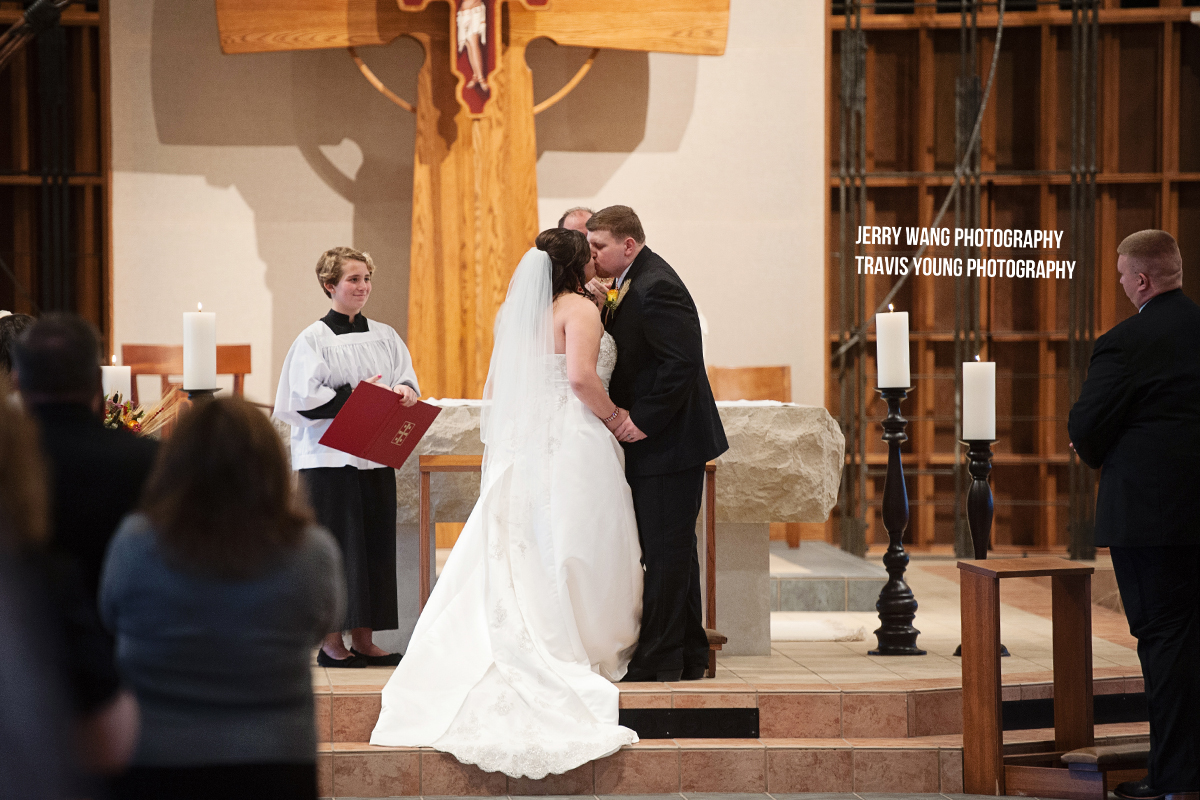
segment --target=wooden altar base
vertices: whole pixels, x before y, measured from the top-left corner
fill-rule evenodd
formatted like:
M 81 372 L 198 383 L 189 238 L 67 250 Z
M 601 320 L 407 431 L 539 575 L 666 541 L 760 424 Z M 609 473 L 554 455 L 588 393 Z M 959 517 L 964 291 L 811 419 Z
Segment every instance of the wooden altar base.
M 453 757 L 427 748 L 382 748 L 367 744 L 380 709 L 380 691 L 392 671 L 386 667 L 351 670 L 315 669 L 321 795 L 344 797 L 512 795 L 616 795 L 694 793 L 788 793 L 815 792 L 962 793 L 962 682 L 947 679 L 835 684 L 772 683 L 743 681 L 723 668 L 717 681 L 621 684 L 622 722 L 635 719 L 643 741 L 567 774 L 537 781 L 512 779 L 458 763 Z M 1002 689 L 1006 700 L 1039 700 L 1053 696 L 1052 672 L 1006 675 Z M 1096 696 L 1137 694 L 1142 689 L 1140 673 L 1135 669 L 1106 667 L 1094 671 Z M 1053 750 L 1052 728 L 1005 732 L 1005 755 Z M 1147 741 L 1147 723 L 1097 724 L 1097 745 Z M 645 738 L 646 724 L 688 728 L 700 737 Z M 756 735 L 742 735 L 750 718 L 756 720 Z M 731 738 L 710 738 L 724 729 Z

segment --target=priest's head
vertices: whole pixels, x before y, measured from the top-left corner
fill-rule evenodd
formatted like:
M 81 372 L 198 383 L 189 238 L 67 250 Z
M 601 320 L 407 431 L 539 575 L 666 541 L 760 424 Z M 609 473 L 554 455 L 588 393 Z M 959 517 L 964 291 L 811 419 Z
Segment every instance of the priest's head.
M 101 357 L 100 338 L 93 325 L 74 314 L 54 312 L 41 316 L 18 339 L 13 349 L 13 369 L 16 383 L 24 400 L 31 404 L 58 403 L 73 403 L 93 406 L 99 401 L 101 389 Z
M 618 205 L 604 208 L 590 217 L 587 222 L 588 238 L 597 274 L 604 278 L 615 278 L 621 276 L 641 251 L 645 243 L 645 235 L 639 218 L 631 207 Z
M 1117 248 L 1118 257 L 1117 266 L 1121 284 L 1130 301 L 1139 309 L 1155 296 L 1182 287 L 1182 261 L 1177 242 L 1171 234 L 1165 231 L 1151 229 L 1140 231 L 1127 236 Z
M 561 229 L 573 230 L 582 233 L 586 236 L 587 232 L 587 222 L 594 213 L 590 208 L 580 206 L 571 208 L 564 212 L 558 223 L 557 227 Z
M 333 310 L 352 317 L 360 311 L 367 301 L 371 290 L 371 280 L 375 267 L 369 254 L 349 247 L 336 247 L 321 254 L 316 267 L 316 275 L 323 291 L 332 301 Z

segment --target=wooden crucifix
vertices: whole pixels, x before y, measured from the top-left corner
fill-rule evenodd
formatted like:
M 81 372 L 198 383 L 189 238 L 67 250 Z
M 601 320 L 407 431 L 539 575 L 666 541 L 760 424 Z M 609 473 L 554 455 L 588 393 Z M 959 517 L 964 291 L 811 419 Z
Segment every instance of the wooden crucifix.
M 538 233 L 533 83 L 524 55 L 530 42 L 543 36 L 561 45 L 720 56 L 725 48 L 730 0 L 215 0 L 222 48 L 226 54 L 337 48 L 387 44 L 404 35 L 419 41 L 427 56 L 419 74 L 415 108 L 391 93 L 360 63 L 365 75 L 387 96 L 416 113 L 413 200 L 407 342 L 426 396 L 480 398 L 491 354 L 493 322 L 513 270 Z M 583 71 L 537 111 L 566 94 L 590 64 Z

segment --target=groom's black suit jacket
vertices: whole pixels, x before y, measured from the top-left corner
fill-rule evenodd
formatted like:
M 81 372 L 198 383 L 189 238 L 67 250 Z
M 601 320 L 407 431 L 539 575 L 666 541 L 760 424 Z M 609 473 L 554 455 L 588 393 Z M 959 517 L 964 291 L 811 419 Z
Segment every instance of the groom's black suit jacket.
M 704 464 L 729 448 L 705 370 L 700 326 L 696 306 L 678 274 L 659 256 L 644 246 L 624 276 L 629 287 L 617 308 L 606 315 L 606 330 L 614 337 L 618 352 L 617 362 L 610 384 L 610 398 L 618 405 L 629 410 L 634 423 L 648 438 L 625 446 L 627 475 L 634 476 L 668 474 Z
M 1200 461 L 1196 460 L 1200 447 L 1200 308 L 1178 289 L 1153 297 L 1142 310 L 1097 339 L 1080 397 L 1070 411 L 1068 431 L 1080 459 L 1093 468 L 1102 468 L 1096 509 L 1095 542 L 1098 546 L 1153 547 L 1200 544 Z

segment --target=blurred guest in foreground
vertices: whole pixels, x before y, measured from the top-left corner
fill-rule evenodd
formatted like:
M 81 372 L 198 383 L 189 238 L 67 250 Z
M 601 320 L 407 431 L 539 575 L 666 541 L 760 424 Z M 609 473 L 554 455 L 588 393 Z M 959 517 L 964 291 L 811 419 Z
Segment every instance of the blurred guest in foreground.
M 268 418 L 245 401 L 233 398 L 209 401 L 185 413 L 163 450 L 147 485 L 140 512 L 127 518 L 114 538 L 102 571 L 100 613 L 116 637 L 118 667 L 137 693 L 143 709 L 143 733 L 130 770 L 113 788 L 117 798 L 316 798 L 316 740 L 311 672 L 312 651 L 344 615 L 345 591 L 340 552 L 330 534 L 315 525 L 295 497 L 282 444 Z
M 40 425 L 42 444 L 50 472 L 51 547 L 72 557 L 79 568 L 83 589 L 91 604 L 95 603 L 100 568 L 107 545 L 122 518 L 135 507 L 157 451 L 157 443 L 123 430 L 108 429 L 103 426 L 99 338 L 91 324 L 72 314 L 52 313 L 41 316 L 17 341 L 14 350 L 14 370 L 21 395 Z
M 5 313 L 0 319 L 0 375 L 9 375 L 12 370 L 12 347 L 16 340 L 34 321 L 33 317 L 23 314 L 17 314 Z
M 131 694 L 121 690 L 114 667 L 111 642 L 100 627 L 91 598 L 85 598 L 70 560 L 44 550 L 47 530 L 45 471 L 37 443 L 36 425 L 10 400 L 7 382 L 0 377 L 0 642 L 0 709 L 0 796 L 46 798 L 94 793 L 99 787 L 87 777 L 112 773 L 123 767 L 131 756 L 137 730 L 137 706 Z

